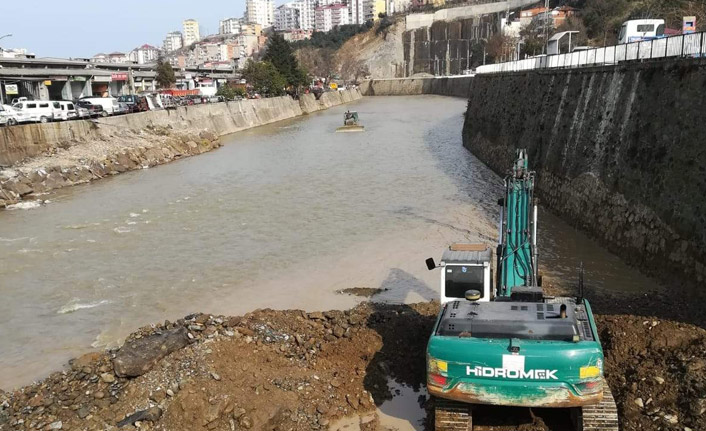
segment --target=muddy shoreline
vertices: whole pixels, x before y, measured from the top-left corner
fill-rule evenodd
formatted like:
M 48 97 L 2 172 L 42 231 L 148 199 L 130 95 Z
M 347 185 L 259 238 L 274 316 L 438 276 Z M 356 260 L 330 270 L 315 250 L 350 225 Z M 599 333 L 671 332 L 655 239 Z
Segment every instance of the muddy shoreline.
M 374 409 L 395 395 L 387 383 L 389 379 L 419 390 L 425 383 L 424 347 L 438 310 L 438 301 L 408 305 L 388 305 L 366 302 L 350 310 L 321 312 L 258 310 L 240 317 L 195 314 L 179 320 L 142 328 L 131 335 L 120 349 L 87 354 L 70 362 L 69 367 L 37 383 L 9 392 L 0 392 L 0 430 L 31 429 L 115 429 L 148 429 L 169 430 L 192 429 L 226 430 L 241 429 L 327 429 L 339 419 L 354 416 L 360 430 L 383 430 Z M 606 375 L 618 403 L 622 430 L 706 430 L 706 330 L 692 324 L 643 315 L 598 314 L 597 321 L 606 356 Z M 516 409 L 503 429 L 553 430 L 554 413 L 539 411 L 532 414 Z M 433 402 L 423 399 L 426 429 L 432 430 Z M 609 301 L 630 303 L 636 298 L 616 297 Z M 596 301 L 599 310 L 603 301 Z

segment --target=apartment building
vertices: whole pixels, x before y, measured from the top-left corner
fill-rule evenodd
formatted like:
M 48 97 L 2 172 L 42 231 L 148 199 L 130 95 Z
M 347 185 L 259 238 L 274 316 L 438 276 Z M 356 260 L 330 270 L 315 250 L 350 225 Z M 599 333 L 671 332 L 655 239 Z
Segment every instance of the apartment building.
M 342 25 L 349 24 L 349 10 L 347 4 L 332 4 L 324 6 L 320 6 L 315 9 L 315 27 L 316 31 L 326 32 L 331 30 L 335 27 Z
M 192 19 L 188 19 L 183 21 L 183 42 L 184 46 L 188 46 L 200 40 L 200 34 L 198 21 Z

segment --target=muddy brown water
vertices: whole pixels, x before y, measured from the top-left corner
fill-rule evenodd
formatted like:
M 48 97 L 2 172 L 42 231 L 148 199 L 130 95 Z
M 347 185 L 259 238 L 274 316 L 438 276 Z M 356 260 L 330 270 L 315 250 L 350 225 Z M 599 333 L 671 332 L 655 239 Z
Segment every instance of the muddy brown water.
M 495 241 L 501 180 L 461 146 L 464 100 L 432 96 L 367 98 L 350 105 L 224 137 L 225 146 L 217 151 L 40 197 L 51 202 L 36 209 L 0 211 L 0 388 L 11 389 L 60 368 L 66 360 L 88 350 L 115 345 L 136 327 L 198 311 L 238 315 L 261 307 L 317 310 L 351 307 L 362 298 L 335 292 L 350 287 L 385 288 L 375 300 L 408 303 L 437 297 L 438 273 L 425 270 L 424 258 L 440 256 L 443 248 L 453 241 Z M 568 287 L 575 283 L 577 266 L 582 260 L 587 269 L 587 282 L 598 290 L 634 292 L 656 288 L 654 283 L 545 210 L 540 217 L 540 257 L 545 274 L 555 286 Z M 346 109 L 357 109 L 366 132 L 334 134 Z

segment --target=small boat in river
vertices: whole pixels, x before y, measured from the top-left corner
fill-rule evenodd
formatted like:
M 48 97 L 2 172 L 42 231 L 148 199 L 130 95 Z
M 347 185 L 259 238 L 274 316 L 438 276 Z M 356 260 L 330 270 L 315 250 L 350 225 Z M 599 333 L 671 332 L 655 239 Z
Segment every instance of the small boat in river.
M 364 127 L 359 124 L 359 119 L 357 111 L 346 111 L 344 114 L 344 125 L 336 129 L 336 132 L 360 132 L 364 131 Z

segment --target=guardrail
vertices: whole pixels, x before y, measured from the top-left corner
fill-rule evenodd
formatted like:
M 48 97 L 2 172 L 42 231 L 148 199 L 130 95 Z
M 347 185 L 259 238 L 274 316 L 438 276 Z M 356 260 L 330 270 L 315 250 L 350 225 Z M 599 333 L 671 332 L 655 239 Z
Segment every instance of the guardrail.
M 512 72 L 539 69 L 562 68 L 570 68 L 590 66 L 613 65 L 623 61 L 628 61 L 672 57 L 706 57 L 706 32 L 700 32 L 682 35 L 586 50 L 576 51 L 570 53 L 536 57 L 514 61 L 480 66 L 476 67 L 476 73 L 491 73 Z

